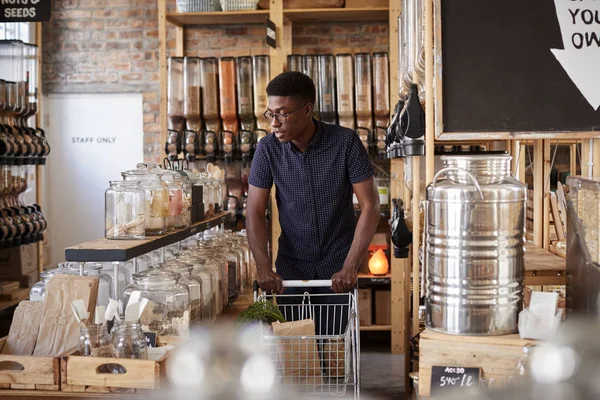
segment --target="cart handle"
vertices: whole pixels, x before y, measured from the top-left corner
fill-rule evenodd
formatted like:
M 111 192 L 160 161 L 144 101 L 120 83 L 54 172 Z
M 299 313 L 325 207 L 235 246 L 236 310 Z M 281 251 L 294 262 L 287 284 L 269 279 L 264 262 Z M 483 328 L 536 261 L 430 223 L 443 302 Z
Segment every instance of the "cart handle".
M 283 287 L 332 287 L 332 280 L 283 280 L 282 283 Z M 256 279 L 253 283 L 254 292 L 257 292 L 260 287 Z

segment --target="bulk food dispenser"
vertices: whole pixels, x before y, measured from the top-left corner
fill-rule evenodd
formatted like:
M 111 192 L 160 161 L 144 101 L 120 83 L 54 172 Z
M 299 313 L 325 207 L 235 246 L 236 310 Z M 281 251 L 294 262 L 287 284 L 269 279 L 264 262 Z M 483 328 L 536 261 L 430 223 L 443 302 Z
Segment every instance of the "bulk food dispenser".
M 319 107 L 318 107 L 320 95 L 319 74 L 319 70 L 318 57 L 315 55 L 304 55 L 303 58 L 303 72 L 312 79 L 315 86 L 316 94 L 316 98 L 315 103 L 313 106 L 313 117 L 319 119 Z
M 386 154 L 386 132 L 390 117 L 390 103 L 389 80 L 389 63 L 388 54 L 383 52 L 373 54 L 373 104 L 375 124 L 374 138 L 375 146 L 377 150 L 379 158 L 385 158 Z
M 359 53 L 355 55 L 355 80 L 356 116 L 357 132 L 363 144 L 368 152 L 372 143 L 373 123 L 372 92 L 371 55 L 368 53 Z
M 205 125 L 205 129 L 203 137 L 202 149 L 208 161 L 214 161 L 216 155 L 218 150 L 218 141 L 217 134 L 221 129 L 221 124 L 219 108 L 219 84 L 218 63 L 217 59 L 213 57 L 200 59 L 200 80 L 202 96 L 202 113 Z
M 318 55 L 319 73 L 319 91 L 320 95 L 319 100 L 319 110 L 321 121 L 326 123 L 335 124 L 337 121 L 335 82 L 335 59 L 333 55 L 329 54 Z
M 222 155 L 227 159 L 232 159 L 237 141 L 239 128 L 237 116 L 236 83 L 236 70 L 235 59 L 232 57 L 222 57 L 219 61 L 219 75 L 220 97 L 220 113 L 223 125 L 220 136 L 220 145 Z
M 199 154 L 199 145 L 201 142 L 202 122 L 201 113 L 201 105 L 200 58 L 196 57 L 185 57 L 183 66 L 184 70 L 184 97 L 185 99 L 184 112 L 186 124 L 186 129 L 184 133 L 183 150 L 185 157 L 189 162 L 194 162 Z
M 237 82 L 237 104 L 238 114 L 240 121 L 241 128 L 237 145 L 243 160 L 249 162 L 253 145 L 254 120 L 253 93 L 253 66 L 251 57 L 247 56 L 245 57 L 238 57 L 236 60 Z
M 296 54 L 292 54 L 287 56 L 287 71 L 294 71 L 303 72 L 303 56 L 301 55 Z
M 181 138 L 185 125 L 184 102 L 183 62 L 183 57 L 170 57 L 168 61 L 168 95 L 167 112 L 169 121 L 169 125 L 166 148 L 167 157 L 171 160 L 175 160 L 182 149 L 181 142 Z
M 337 83 L 336 87 L 337 101 L 337 108 L 339 119 L 339 124 L 345 127 L 353 129 L 355 128 L 354 116 L 354 82 L 353 59 L 351 54 L 338 54 L 336 57 L 336 71 Z
M 270 60 L 268 55 L 258 55 L 253 57 L 253 73 L 254 95 L 254 114 L 256 118 L 255 143 L 256 144 L 265 136 L 270 132 L 270 123 L 264 118 L 263 114 L 268 107 L 268 100 L 266 92 L 266 88 L 270 79 Z

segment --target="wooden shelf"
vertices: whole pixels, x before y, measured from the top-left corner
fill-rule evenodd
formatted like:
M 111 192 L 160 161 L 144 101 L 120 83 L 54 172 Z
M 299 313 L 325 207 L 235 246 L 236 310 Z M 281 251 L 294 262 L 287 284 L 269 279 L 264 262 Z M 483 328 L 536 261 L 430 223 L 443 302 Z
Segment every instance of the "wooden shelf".
M 339 8 L 307 9 L 284 9 L 283 12 L 285 18 L 293 22 L 354 22 L 377 21 L 389 21 L 389 9 L 386 7 L 376 7 L 374 8 Z
M 212 25 L 235 24 L 259 24 L 264 23 L 269 16 L 269 10 L 254 10 L 250 11 L 210 12 L 180 13 L 167 13 L 167 21 L 178 26 L 193 25 Z
M 566 260 L 554 254 L 531 243 L 527 242 L 525 246 L 525 253 L 524 257 L 525 265 L 525 285 L 566 285 Z
M 391 331 L 391 325 L 370 325 L 368 326 L 360 326 L 360 331 Z
M 19 304 L 21 300 L 11 300 L 9 301 L 0 301 L 0 313 L 1 313 L 6 310 Z
M 232 214 L 228 212 L 224 212 L 200 222 L 194 224 L 188 228 L 177 230 L 161 236 L 152 237 L 142 240 L 109 240 L 104 238 L 86 242 L 66 249 L 65 254 L 66 261 L 79 262 L 124 262 L 147 253 L 175 243 L 196 234 L 224 223 Z

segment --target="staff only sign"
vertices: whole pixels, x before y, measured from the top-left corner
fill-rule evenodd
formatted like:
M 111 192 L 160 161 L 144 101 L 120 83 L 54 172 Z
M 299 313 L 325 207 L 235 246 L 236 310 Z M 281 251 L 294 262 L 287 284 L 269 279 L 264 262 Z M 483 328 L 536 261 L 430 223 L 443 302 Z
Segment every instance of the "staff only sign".
M 51 13 L 51 0 L 0 0 L 0 22 L 41 22 L 50 21 Z

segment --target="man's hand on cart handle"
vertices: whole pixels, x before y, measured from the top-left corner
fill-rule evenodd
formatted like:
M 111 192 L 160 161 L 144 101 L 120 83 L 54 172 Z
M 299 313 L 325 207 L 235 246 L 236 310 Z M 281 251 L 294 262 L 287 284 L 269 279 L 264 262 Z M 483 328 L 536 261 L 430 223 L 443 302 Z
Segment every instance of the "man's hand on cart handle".
M 266 293 L 280 294 L 283 293 L 283 286 L 281 277 L 273 271 L 269 269 L 262 270 L 258 269 L 256 278 L 261 289 Z
M 349 292 L 353 290 L 356 284 L 358 279 L 358 275 L 356 269 L 351 267 L 344 267 L 343 269 L 332 276 L 332 290 L 337 293 L 345 293 Z

